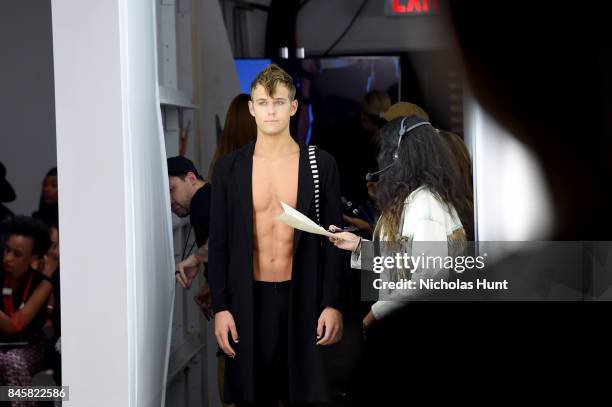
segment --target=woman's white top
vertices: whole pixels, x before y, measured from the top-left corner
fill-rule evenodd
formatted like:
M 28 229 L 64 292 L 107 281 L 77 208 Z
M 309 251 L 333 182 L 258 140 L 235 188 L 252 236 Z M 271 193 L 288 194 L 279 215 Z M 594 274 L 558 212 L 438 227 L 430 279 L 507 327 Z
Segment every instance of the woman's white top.
M 451 207 L 451 212 L 426 186 L 422 186 L 411 193 L 404 201 L 403 220 L 401 227 L 401 236 L 406 238 L 411 244 L 412 255 L 439 256 L 445 257 L 449 255 L 448 242 L 452 235 L 463 227 L 455 209 Z M 423 290 L 386 290 L 380 289 L 378 298 L 386 298 L 376 302 L 372 307 L 373 316 L 377 319 L 381 319 L 405 305 L 407 301 L 416 299 L 423 294 Z M 419 285 L 418 280 L 433 278 L 437 280 L 448 278 L 448 271 L 444 269 L 435 269 L 431 268 L 418 270 L 413 273 L 410 279 Z M 353 252 L 351 259 L 351 267 L 361 269 L 361 252 Z M 385 231 L 381 229 L 381 236 L 385 236 Z M 389 281 L 388 275 L 382 280 Z M 442 242 L 434 245 L 430 242 Z

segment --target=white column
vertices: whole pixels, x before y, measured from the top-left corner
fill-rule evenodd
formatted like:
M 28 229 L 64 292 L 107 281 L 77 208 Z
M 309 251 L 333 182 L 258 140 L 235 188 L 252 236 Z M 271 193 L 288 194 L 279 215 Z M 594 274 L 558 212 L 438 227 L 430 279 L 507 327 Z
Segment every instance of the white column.
M 70 389 L 70 406 L 163 406 L 174 289 L 174 282 L 168 186 L 158 98 L 154 3 L 150 0 L 52 0 L 57 142 L 60 201 L 62 304 L 62 347 L 63 381 Z

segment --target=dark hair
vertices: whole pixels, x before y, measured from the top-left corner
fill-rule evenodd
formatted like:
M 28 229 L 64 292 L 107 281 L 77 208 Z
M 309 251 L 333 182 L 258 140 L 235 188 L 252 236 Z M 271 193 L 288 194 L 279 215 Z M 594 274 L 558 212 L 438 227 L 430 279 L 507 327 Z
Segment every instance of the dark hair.
M 170 174 L 170 176 L 175 176 L 179 178 L 183 181 L 185 181 L 185 179 L 188 173 L 192 171 L 190 171 L 185 173 Z M 202 176 L 198 173 L 194 173 L 197 179 L 202 181 L 204 180 Z
M 377 200 L 382 214 L 380 224 L 386 231 L 393 231 L 398 230 L 405 199 L 411 193 L 421 186 L 426 186 L 448 209 L 450 213 L 453 207 L 462 221 L 469 219 L 471 210 L 456 161 L 453 157 L 447 144 L 431 125 L 425 125 L 416 128 L 403 136 L 398 152 L 399 156 L 394 165 L 380 176 L 377 188 Z M 393 162 L 393 156 L 397 149 L 400 126 L 404 116 L 392 120 L 384 126 L 381 132 L 381 148 L 378 159 L 379 168 L 384 168 Z M 409 116 L 403 125 L 407 127 L 423 121 L 418 116 Z M 473 224 L 463 224 L 467 236 L 473 236 Z
M 7 231 L 6 236 L 19 235 L 32 238 L 34 242 L 32 253 L 36 255 L 41 256 L 45 255 L 51 246 L 50 234 L 48 226 L 42 221 L 31 217 L 23 216 L 15 216 L 6 223 Z
M 257 137 L 257 129 L 255 119 L 250 115 L 248 104 L 250 100 L 250 96 L 246 94 L 238 94 L 232 101 L 227 111 L 223 130 L 217 144 L 217 147 L 210 165 L 207 179 L 212 180 L 213 169 L 218 159 L 222 156 L 238 149 Z
M 454 157 L 457 163 L 459 174 L 463 182 L 463 187 L 466 194 L 470 217 L 467 219 L 460 219 L 464 225 L 474 225 L 473 207 L 474 209 L 473 186 L 473 182 L 472 161 L 468 150 L 462 138 L 454 133 L 442 130 L 439 130 L 439 134 L 446 143 L 450 150 L 451 155 Z M 475 237 L 468 234 L 468 240 L 473 241 Z M 466 227 L 466 233 L 468 230 Z

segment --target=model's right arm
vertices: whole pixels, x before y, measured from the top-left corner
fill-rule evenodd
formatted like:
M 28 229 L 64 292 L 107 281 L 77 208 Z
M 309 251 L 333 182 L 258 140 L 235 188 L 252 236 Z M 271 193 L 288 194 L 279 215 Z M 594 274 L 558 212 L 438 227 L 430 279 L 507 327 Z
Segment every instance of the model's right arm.
M 222 157 L 214 167 L 212 185 L 211 211 L 210 218 L 210 229 L 208 253 L 209 267 L 209 283 L 211 291 L 212 303 L 212 308 L 215 313 L 229 309 L 229 301 L 227 287 L 227 282 L 229 263 L 228 211 L 227 190 L 227 168 L 226 161 Z

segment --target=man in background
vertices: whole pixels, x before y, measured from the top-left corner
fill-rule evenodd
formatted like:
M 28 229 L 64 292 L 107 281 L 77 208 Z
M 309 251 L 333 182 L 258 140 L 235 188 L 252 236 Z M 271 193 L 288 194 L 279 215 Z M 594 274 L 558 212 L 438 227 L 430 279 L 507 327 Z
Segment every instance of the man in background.
M 168 158 L 167 162 L 169 181 L 171 205 L 172 212 L 182 218 L 190 216 L 190 224 L 194 231 L 197 248 L 195 252 L 176 265 L 176 279 L 183 288 L 189 288 L 198 272 L 198 266 L 202 263 L 207 264 L 207 249 L 206 244 L 209 238 L 211 186 L 200 175 L 192 161 L 182 156 Z M 207 282 L 200 289 L 195 299 L 208 320 L 212 315 L 210 309 L 210 291 Z

